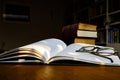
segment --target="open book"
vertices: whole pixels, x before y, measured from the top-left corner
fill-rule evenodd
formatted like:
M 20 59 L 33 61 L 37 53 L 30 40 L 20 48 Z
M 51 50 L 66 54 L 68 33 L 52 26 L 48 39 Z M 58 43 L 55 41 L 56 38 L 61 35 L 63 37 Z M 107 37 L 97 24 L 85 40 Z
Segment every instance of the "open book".
M 90 64 L 105 65 L 111 65 L 120 66 L 120 60 L 118 55 L 114 49 L 115 48 L 109 47 L 100 46 L 87 44 L 78 43 L 74 43 L 67 46 L 62 40 L 54 38 L 49 38 L 51 39 L 47 39 L 43 40 L 30 44 L 20 47 L 10 50 L 0 54 L 0 63 L 34 63 L 51 64 L 58 63 L 62 64 L 62 63 L 66 64 L 71 63 L 69 64 L 86 63 Z

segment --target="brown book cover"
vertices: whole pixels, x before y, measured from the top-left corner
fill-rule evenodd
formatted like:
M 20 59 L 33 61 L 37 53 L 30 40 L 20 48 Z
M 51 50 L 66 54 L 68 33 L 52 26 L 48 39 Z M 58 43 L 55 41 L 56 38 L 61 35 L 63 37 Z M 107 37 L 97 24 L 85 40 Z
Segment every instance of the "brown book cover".
M 95 25 L 84 23 L 78 23 L 78 29 L 87 30 L 91 30 L 96 31 L 97 26 Z
M 92 39 L 88 38 L 75 38 L 74 41 L 74 43 L 80 43 L 91 44 L 95 45 L 95 40 L 97 39 L 90 38 Z
M 70 44 L 74 42 L 74 39 L 75 37 L 85 37 L 85 38 L 97 38 L 97 31 L 96 31 L 96 27 L 94 26 L 94 27 L 91 27 L 91 23 L 89 27 L 87 26 L 87 24 L 84 23 L 72 24 L 71 25 L 64 26 L 62 30 L 62 40 L 65 41 L 67 44 Z M 89 33 L 93 34 L 94 36 L 91 35 L 88 35 Z M 81 25 L 81 28 L 78 28 L 78 26 L 80 26 Z M 82 31 L 83 34 L 81 34 L 81 32 L 80 31 Z M 84 27 L 82 27 L 82 24 Z M 84 28 L 84 27 L 86 27 Z M 83 32 L 84 31 L 84 33 Z M 84 33 L 86 33 L 84 34 Z M 85 26 L 84 25 L 85 25 Z M 86 26 L 87 26 L 87 27 Z M 81 36 L 82 35 L 82 36 Z

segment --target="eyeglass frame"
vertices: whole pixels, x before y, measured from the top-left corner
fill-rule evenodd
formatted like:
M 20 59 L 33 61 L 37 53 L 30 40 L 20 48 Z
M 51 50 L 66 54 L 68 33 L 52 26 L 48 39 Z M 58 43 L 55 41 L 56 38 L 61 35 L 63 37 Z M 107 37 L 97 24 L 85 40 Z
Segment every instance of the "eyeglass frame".
M 116 55 L 117 54 L 118 55 L 118 52 L 115 52 L 108 55 L 101 55 L 99 51 L 104 50 L 110 49 L 111 50 L 113 48 L 104 48 L 96 46 L 84 46 L 79 49 L 75 51 L 78 52 L 87 52 L 91 54 L 95 54 L 94 55 L 102 57 L 110 60 L 112 64 L 114 61 L 110 58 L 106 56 L 112 55 Z M 89 47 L 94 47 L 92 49 L 88 50 L 84 49 Z M 118 56 L 118 57 L 119 57 L 120 56 Z

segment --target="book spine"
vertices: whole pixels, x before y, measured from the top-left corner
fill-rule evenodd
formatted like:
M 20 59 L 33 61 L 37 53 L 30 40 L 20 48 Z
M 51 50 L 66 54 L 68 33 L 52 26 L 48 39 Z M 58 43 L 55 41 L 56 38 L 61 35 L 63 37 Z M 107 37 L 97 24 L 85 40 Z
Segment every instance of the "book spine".
M 74 42 L 74 38 L 78 36 L 77 35 L 78 24 L 73 24 L 75 25 L 70 25 L 63 27 L 62 32 L 62 39 L 66 44 L 70 44 Z
M 97 26 L 95 25 L 88 24 L 84 23 L 79 23 L 78 25 L 78 29 L 85 30 L 97 31 L 96 30 Z
M 74 41 L 74 43 L 82 43 L 91 44 L 95 45 L 95 41 L 96 39 L 84 38 L 75 38 Z

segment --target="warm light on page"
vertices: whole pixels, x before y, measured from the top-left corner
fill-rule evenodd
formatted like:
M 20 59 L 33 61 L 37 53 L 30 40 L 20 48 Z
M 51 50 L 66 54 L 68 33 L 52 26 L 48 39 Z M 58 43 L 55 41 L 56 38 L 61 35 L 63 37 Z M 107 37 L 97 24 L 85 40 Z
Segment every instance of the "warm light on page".
M 74 58 L 73 59 L 73 60 L 78 61 L 80 59 Z
M 95 58 L 95 61 L 99 62 L 104 63 L 103 61 L 97 58 Z
M 19 59 L 18 62 L 24 62 L 26 60 L 24 59 Z
M 57 45 L 59 51 L 61 51 L 65 48 L 63 46 L 59 44 L 60 45 Z
M 74 55 L 78 55 L 74 53 L 76 52 L 70 52 L 67 54 Z

